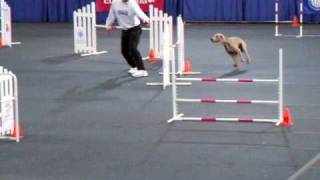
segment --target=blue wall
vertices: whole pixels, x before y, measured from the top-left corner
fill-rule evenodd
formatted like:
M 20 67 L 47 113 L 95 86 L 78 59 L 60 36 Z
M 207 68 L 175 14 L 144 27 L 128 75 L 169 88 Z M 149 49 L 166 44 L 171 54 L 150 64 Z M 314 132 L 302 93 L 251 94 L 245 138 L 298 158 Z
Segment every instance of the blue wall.
M 201 22 L 224 21 L 235 22 L 246 21 L 253 22 L 274 21 L 274 0 L 165 0 L 165 11 L 174 16 L 175 16 L 181 13 L 186 21 Z M 93 1 L 94 0 L 7 0 L 12 9 L 13 15 L 13 20 L 16 22 L 72 22 L 72 14 L 74 10 Z M 297 15 L 299 0 L 281 0 L 280 10 L 281 14 L 280 16 L 281 20 L 290 20 L 293 16 Z M 320 15 L 306 15 L 305 20 L 308 22 L 320 22 Z M 98 22 L 104 22 L 107 14 L 103 13 L 98 13 Z

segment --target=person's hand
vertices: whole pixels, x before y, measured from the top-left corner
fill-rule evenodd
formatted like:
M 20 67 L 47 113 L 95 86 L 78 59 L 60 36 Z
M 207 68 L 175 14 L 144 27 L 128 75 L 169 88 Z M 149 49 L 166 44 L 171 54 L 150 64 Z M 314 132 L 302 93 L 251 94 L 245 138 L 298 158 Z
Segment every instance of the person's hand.
M 150 26 L 149 21 L 143 21 L 143 22 L 142 26 L 146 28 L 149 28 Z
M 107 32 L 110 33 L 114 30 L 114 26 L 110 26 L 106 27 Z

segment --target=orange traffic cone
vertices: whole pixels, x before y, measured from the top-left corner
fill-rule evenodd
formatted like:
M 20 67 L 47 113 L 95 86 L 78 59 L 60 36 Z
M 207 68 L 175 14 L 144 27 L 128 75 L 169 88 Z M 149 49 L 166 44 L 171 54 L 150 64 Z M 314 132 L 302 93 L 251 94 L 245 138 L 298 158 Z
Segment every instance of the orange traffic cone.
M 22 130 L 20 126 L 20 125 L 19 123 L 17 127 L 15 124 L 14 129 L 12 135 L 14 137 L 18 137 L 18 133 L 20 138 L 20 139 L 24 138 L 24 136 Z
M 151 62 L 152 63 L 156 61 L 156 56 L 157 58 L 156 51 L 154 49 L 150 49 L 149 54 L 149 62 Z
M 184 72 L 191 72 L 192 70 L 191 62 L 189 60 L 185 60 L 184 67 Z
M 3 47 L 3 43 L 1 35 L 0 38 L 0 48 Z
M 293 125 L 293 122 L 291 114 L 289 108 L 286 107 L 283 112 L 283 120 L 281 124 L 282 126 L 289 127 Z
M 297 16 L 294 16 L 292 20 L 292 27 L 294 28 L 298 28 L 300 25 L 299 20 Z

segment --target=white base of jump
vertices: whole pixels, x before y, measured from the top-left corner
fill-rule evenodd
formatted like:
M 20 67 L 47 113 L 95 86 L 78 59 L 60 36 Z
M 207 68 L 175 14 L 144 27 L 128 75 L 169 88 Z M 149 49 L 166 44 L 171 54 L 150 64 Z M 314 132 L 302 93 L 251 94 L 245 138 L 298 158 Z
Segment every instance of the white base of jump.
M 200 72 L 183 72 L 181 73 L 177 72 L 176 75 L 198 75 L 202 73 Z M 159 72 L 160 75 L 163 75 L 163 72 Z M 170 72 L 169 74 L 171 75 L 173 73 Z
M 96 52 L 88 53 L 80 54 L 80 56 L 86 57 L 84 56 L 98 55 L 105 54 L 109 52 L 107 51 L 99 51 L 101 52 Z
M 20 45 L 22 43 L 20 42 L 12 42 L 11 45 Z
M 283 34 L 274 35 L 277 37 L 289 37 L 304 38 L 309 38 L 320 37 L 320 35 L 310 35 L 312 34 L 305 35 L 299 36 L 301 35 L 289 35 Z
M 145 84 L 148 86 L 162 86 L 165 84 L 161 82 L 150 82 Z M 184 86 L 188 86 L 193 84 L 190 82 L 179 82 L 181 83 L 176 83 L 176 85 Z M 166 84 L 170 86 L 171 84 L 172 86 L 172 83 L 168 83 L 170 84 Z
M 192 121 L 208 122 L 231 122 L 248 123 L 272 123 L 276 125 L 278 124 L 279 120 L 280 119 L 273 119 L 255 118 L 213 118 L 195 117 L 184 117 L 184 115 L 182 114 L 180 114 L 175 117 L 171 119 L 168 120 L 167 123 L 172 123 L 175 121 L 187 121 L 191 122 Z

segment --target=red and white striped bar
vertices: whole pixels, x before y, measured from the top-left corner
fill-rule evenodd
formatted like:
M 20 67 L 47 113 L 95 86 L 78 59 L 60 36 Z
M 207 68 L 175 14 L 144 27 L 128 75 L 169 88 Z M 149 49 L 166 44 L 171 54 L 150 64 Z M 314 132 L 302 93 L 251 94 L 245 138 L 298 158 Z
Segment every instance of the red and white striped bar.
M 231 122 L 248 123 L 276 123 L 280 120 L 276 119 L 271 119 L 253 118 L 223 118 L 205 117 L 182 117 L 172 120 L 175 121 L 193 121 L 210 122 Z
M 178 97 L 177 102 L 181 102 L 192 103 L 192 102 L 197 103 L 228 103 L 245 104 L 278 104 L 279 102 L 280 101 L 270 100 L 244 100 L 246 99 L 240 100 L 223 100 L 210 98 L 200 99 L 191 99 L 183 98 L 179 98 Z
M 248 79 L 226 78 L 215 78 L 209 77 L 206 77 L 202 78 L 176 78 L 177 81 L 194 81 L 211 82 L 238 82 L 243 83 L 260 82 L 278 82 L 278 79 Z

